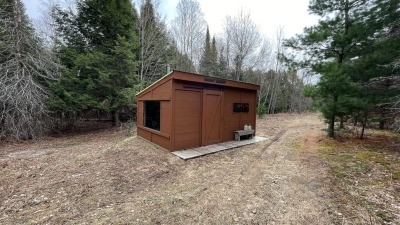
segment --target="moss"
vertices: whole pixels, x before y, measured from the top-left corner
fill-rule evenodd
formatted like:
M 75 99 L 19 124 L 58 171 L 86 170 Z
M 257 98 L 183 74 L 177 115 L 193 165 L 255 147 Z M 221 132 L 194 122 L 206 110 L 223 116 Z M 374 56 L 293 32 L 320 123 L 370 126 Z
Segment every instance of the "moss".
M 336 152 L 336 147 L 337 143 L 334 141 L 332 140 L 326 139 L 322 141 L 321 141 L 318 147 L 318 151 L 325 154 L 328 154 Z
M 360 160 L 370 161 L 384 165 L 388 164 L 388 163 L 384 155 L 381 153 L 370 151 L 361 151 L 356 154 L 356 158 Z
M 303 149 L 300 143 L 296 142 L 291 145 L 291 146 L 293 150 L 295 150 L 299 151 L 303 150 Z
M 392 179 L 396 180 L 400 180 L 400 172 L 393 172 L 392 175 Z
M 393 215 L 388 212 L 387 212 L 380 210 L 375 214 L 379 217 L 384 221 L 387 223 L 393 222 L 392 221 L 396 218 Z

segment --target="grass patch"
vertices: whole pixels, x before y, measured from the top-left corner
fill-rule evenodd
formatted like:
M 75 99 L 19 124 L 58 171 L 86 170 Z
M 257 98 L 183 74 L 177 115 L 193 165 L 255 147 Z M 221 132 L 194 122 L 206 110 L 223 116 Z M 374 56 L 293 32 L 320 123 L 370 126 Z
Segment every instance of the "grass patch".
M 382 153 L 369 151 L 360 151 L 362 152 L 357 152 L 356 157 L 356 158 L 360 160 L 369 161 L 382 164 L 383 165 L 389 164 L 390 163 L 385 157 Z
M 393 172 L 392 175 L 392 179 L 396 180 L 400 180 L 400 172 Z
M 400 214 L 398 210 L 400 199 L 398 193 L 400 185 L 400 153 L 398 149 L 400 141 L 400 135 L 393 132 L 369 130 L 367 139 L 361 140 L 347 136 L 336 139 L 332 139 L 326 138 L 319 143 L 318 150 L 323 155 L 331 169 L 332 190 L 337 197 L 335 200 L 338 206 L 338 210 L 350 221 L 359 221 L 363 223 L 390 224 L 395 224 L 400 223 Z

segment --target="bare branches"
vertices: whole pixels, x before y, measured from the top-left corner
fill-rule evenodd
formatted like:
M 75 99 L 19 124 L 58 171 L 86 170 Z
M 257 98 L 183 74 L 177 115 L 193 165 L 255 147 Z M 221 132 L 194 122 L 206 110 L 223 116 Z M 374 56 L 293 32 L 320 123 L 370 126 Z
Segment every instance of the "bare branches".
M 46 102 L 49 94 L 44 85 L 47 80 L 54 80 L 58 79 L 59 70 L 58 65 L 50 53 L 42 48 L 40 40 L 36 36 L 27 19 L 23 11 L 24 10 L 20 0 L 12 0 L 1 7 L 0 28 L 0 89 L 0 138 L 9 137 L 19 139 L 36 138 L 46 130 L 49 120 Z
M 245 61 L 251 55 L 261 46 L 262 40 L 259 30 L 258 26 L 251 20 L 250 14 L 240 11 L 237 16 L 233 17 L 229 16 L 226 17 L 225 31 L 227 47 L 227 51 L 231 54 L 230 57 L 231 57 L 230 61 L 234 63 L 235 67 L 234 80 L 243 80 L 242 72 L 246 63 Z
M 177 7 L 177 16 L 172 24 L 172 32 L 177 43 L 178 49 L 182 54 L 186 54 L 193 63 L 198 66 L 200 58 L 206 24 L 204 17 L 199 4 L 196 0 L 179 0 Z
M 166 52 L 165 50 L 167 47 L 169 42 L 166 29 L 166 25 L 160 17 L 155 11 L 155 7 L 150 0 L 141 0 L 140 4 L 139 34 L 139 41 L 140 45 L 139 54 L 140 65 L 139 72 L 141 82 L 144 88 L 145 87 L 152 83 L 166 73 L 166 62 L 164 61 Z

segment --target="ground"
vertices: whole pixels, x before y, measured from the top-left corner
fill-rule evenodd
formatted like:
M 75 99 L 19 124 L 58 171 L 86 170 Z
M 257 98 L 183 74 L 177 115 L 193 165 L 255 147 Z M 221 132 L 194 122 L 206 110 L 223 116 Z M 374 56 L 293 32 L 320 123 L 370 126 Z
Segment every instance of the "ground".
M 367 140 L 360 141 L 343 132 L 338 139 L 328 139 L 322 130 L 325 126 L 318 114 L 278 114 L 257 120 L 257 135 L 267 137 L 268 140 L 255 144 L 185 161 L 178 158 L 164 149 L 131 134 L 130 128 L 100 130 L 59 137 L 48 137 L 36 142 L 4 143 L 0 146 L 0 224 L 202 224 L 400 224 L 400 168 L 399 135 L 390 132 L 367 130 Z

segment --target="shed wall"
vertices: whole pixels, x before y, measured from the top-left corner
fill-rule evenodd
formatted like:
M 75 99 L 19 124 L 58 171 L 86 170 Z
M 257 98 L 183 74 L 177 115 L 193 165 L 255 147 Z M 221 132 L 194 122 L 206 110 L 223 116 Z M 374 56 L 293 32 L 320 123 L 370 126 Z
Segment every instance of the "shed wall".
M 169 150 L 173 150 L 172 145 L 171 137 L 172 115 L 172 105 L 171 101 L 172 95 L 172 79 L 169 79 L 155 86 L 144 93 L 138 97 L 137 106 L 138 109 L 137 114 L 137 131 L 138 135 L 165 148 Z M 144 101 L 160 101 L 160 131 L 157 131 L 144 127 Z
M 188 90 L 178 89 L 175 90 L 174 103 L 174 110 L 175 122 L 173 139 L 174 149 L 180 149 L 196 147 L 201 146 L 201 119 L 202 101 L 201 90 Z
M 256 119 L 256 113 L 257 101 L 256 103 L 257 92 L 255 91 L 246 90 L 234 88 L 228 88 L 224 90 L 224 110 L 223 141 L 227 141 L 234 140 L 234 131 L 243 129 L 245 124 L 251 125 L 253 129 L 255 129 Z M 233 112 L 233 103 L 249 103 L 249 112 Z

